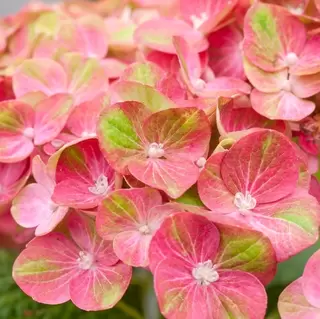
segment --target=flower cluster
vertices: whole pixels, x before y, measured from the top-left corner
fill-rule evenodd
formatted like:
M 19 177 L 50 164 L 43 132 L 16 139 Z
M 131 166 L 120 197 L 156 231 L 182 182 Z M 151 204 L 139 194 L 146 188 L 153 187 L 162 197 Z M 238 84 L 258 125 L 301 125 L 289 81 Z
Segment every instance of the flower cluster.
M 2 245 L 20 247 L 25 245 L 13 266 L 13 278 L 25 293 L 40 303 L 60 304 L 70 300 L 82 310 L 93 311 L 112 308 L 123 296 L 130 283 L 134 267 L 143 267 L 153 274 L 155 291 L 161 313 L 168 319 L 220 319 L 225 318 L 264 319 L 267 306 L 266 285 L 273 279 L 278 264 L 312 245 L 318 240 L 320 185 L 314 174 L 319 170 L 320 134 L 320 1 L 180 0 L 173 1 L 147 0 L 119 1 L 102 0 L 94 2 L 69 2 L 52 5 L 32 3 L 15 15 L 0 19 L 0 232 Z M 279 309 L 283 319 L 308 319 L 320 316 L 320 256 L 317 252 L 309 261 L 302 277 L 290 285 L 281 295 Z

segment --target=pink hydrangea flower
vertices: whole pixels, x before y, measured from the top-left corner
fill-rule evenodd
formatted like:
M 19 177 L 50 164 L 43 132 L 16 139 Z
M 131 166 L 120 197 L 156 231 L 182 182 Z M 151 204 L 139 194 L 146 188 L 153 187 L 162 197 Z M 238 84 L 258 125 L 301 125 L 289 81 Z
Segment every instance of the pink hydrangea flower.
M 38 302 L 49 304 L 61 304 L 71 299 L 74 304 L 81 309 L 89 311 L 108 309 L 114 306 L 121 298 L 129 285 L 131 277 L 132 268 L 119 261 L 112 249 L 112 242 L 102 240 L 95 232 L 94 222 L 88 217 L 74 213 L 69 218 L 68 227 L 70 236 L 55 232 L 33 239 L 17 258 L 13 267 L 13 278 L 22 290 Z
M 259 3 L 250 8 L 246 16 L 244 30 L 244 42 L 243 47 L 245 58 L 244 65 L 247 77 L 255 88 L 251 95 L 252 106 L 259 113 L 271 119 L 279 119 L 297 121 L 311 114 L 315 108 L 315 104 L 309 100 L 305 100 L 320 91 L 320 76 L 319 59 L 316 52 L 320 42 L 320 37 L 316 35 L 308 37 L 305 25 L 297 18 L 278 6 Z
M 211 318 L 223 318 L 229 316 L 237 318 L 243 317 L 260 319 L 264 318 L 266 307 L 266 293 L 258 277 L 266 283 L 272 278 L 275 272 L 275 256 L 269 240 L 260 233 L 245 229 L 216 225 L 202 216 L 186 213 L 177 213 L 167 218 L 155 235 L 150 245 L 150 264 L 154 277 L 156 294 L 162 314 L 168 319 Z
M 198 182 L 198 187 L 201 200 L 212 211 L 209 215 L 213 220 L 231 225 L 254 229 L 262 232 L 270 238 L 276 252 L 279 261 L 284 260 L 313 244 L 318 239 L 318 216 L 319 206 L 317 202 L 308 192 L 309 186 L 299 182 L 300 166 L 301 160 L 296 149 L 283 134 L 270 130 L 259 130 L 243 137 L 232 146 L 229 151 L 214 154 L 207 160 L 205 168 L 201 173 Z

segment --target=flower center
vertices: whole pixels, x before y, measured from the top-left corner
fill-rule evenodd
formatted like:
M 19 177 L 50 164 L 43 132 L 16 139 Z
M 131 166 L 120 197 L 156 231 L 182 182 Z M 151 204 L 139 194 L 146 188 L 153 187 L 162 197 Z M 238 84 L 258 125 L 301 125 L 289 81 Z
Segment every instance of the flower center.
M 286 61 L 284 62 L 288 65 L 286 66 L 291 66 L 295 64 L 298 60 L 298 59 L 297 55 L 293 52 L 289 52 L 286 56 L 284 60 Z
M 101 174 L 95 182 L 95 185 L 93 186 L 88 187 L 88 190 L 92 193 L 96 195 L 105 195 L 108 191 L 109 186 L 108 179 L 105 175 Z
M 304 11 L 304 6 L 302 5 L 294 7 L 292 7 L 288 6 L 290 7 L 287 8 L 290 13 L 294 15 L 302 15 Z
M 144 235 L 147 235 L 151 233 L 150 229 L 148 225 L 143 225 L 139 227 L 139 232 Z
M 163 144 L 159 143 L 161 144 L 155 143 L 151 143 L 148 148 L 147 152 L 147 156 L 150 158 L 159 158 L 163 156 L 164 155 Z
M 206 12 L 202 12 L 200 15 L 200 16 L 193 15 L 190 17 L 194 28 L 196 29 L 200 28 L 203 24 L 204 23 L 208 20 L 208 16 Z
M 79 254 L 79 258 L 77 260 L 78 264 L 81 269 L 87 270 L 91 268 L 94 264 L 94 259 L 92 254 L 82 251 L 80 251 Z
M 26 128 L 23 132 L 23 135 L 28 138 L 31 139 L 35 138 L 34 137 L 34 129 L 31 127 Z
M 201 90 L 205 89 L 206 85 L 206 83 L 203 79 L 199 78 L 197 79 L 192 79 L 192 81 L 191 81 L 193 86 L 195 89 L 200 91 Z
M 244 196 L 243 193 L 239 192 L 235 195 L 234 199 L 234 203 L 237 208 L 241 211 L 250 210 L 256 207 L 256 200 L 250 193 L 246 192 Z
M 94 133 L 92 133 L 85 131 L 83 133 L 82 131 L 81 137 L 85 137 L 83 138 L 88 137 L 96 137 L 96 134 Z
M 206 163 L 206 159 L 203 157 L 199 158 L 196 162 L 196 164 L 200 169 L 204 167 Z
M 216 281 L 219 279 L 219 275 L 217 271 L 216 270 L 216 266 L 214 265 L 213 264 L 211 260 L 209 260 L 203 263 L 198 263 L 198 265 L 192 270 L 192 274 L 194 278 L 195 278 L 199 285 L 206 286 L 207 286 Z
M 55 148 L 57 148 L 57 149 L 62 147 L 64 145 L 64 141 L 63 140 L 55 139 L 51 141 L 51 145 Z

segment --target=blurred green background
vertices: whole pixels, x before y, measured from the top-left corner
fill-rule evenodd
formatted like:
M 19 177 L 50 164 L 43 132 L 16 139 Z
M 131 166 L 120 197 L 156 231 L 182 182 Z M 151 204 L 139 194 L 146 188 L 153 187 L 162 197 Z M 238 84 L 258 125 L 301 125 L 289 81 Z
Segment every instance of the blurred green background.
M 48 306 L 36 303 L 30 298 L 25 295 L 14 283 L 11 276 L 12 265 L 15 258 L 15 253 L 10 251 L 0 250 L 0 319 L 62 319 L 157 319 L 161 318 L 157 305 L 152 286 L 152 277 L 147 271 L 140 269 L 135 270 L 132 282 L 129 289 L 119 304 L 113 309 L 100 312 L 92 312 L 88 313 L 80 310 L 73 306 L 70 302 L 62 305 L 54 306 Z M 279 264 L 277 274 L 273 281 L 268 285 L 267 290 L 269 301 L 267 319 L 275 319 L 280 318 L 277 312 L 277 303 L 278 297 L 282 290 L 291 282 L 301 276 L 306 262 L 311 255 L 318 249 L 320 249 L 320 241 L 313 246 L 283 263 Z

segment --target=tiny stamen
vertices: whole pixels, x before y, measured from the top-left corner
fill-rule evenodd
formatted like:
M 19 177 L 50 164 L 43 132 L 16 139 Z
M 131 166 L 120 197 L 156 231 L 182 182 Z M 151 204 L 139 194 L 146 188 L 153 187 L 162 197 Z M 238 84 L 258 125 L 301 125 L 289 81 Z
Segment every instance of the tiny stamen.
M 94 259 L 92 254 L 82 251 L 80 251 L 79 254 L 79 258 L 77 260 L 78 263 L 80 268 L 86 270 L 87 270 L 93 267 L 94 263 Z
M 151 143 L 148 148 L 147 152 L 147 156 L 150 158 L 159 158 L 163 156 L 164 154 L 163 144 L 159 143 L 161 144 L 155 143 Z
M 147 235 L 151 233 L 150 229 L 148 225 L 143 225 L 139 227 L 139 232 L 144 235 Z
M 211 260 L 202 263 L 198 263 L 198 265 L 192 270 L 192 274 L 194 278 L 195 278 L 199 285 L 203 286 L 207 286 L 216 281 L 219 280 L 219 275 L 216 269 L 216 268 L 215 264 L 214 266 Z
M 106 195 L 108 191 L 109 187 L 108 179 L 105 175 L 101 174 L 95 182 L 95 185 L 87 188 L 92 193 L 96 195 Z
M 288 65 L 286 66 L 291 66 L 295 64 L 298 60 L 298 58 L 296 54 L 297 53 L 291 52 L 289 53 L 288 53 L 284 60 L 286 61 L 284 62 Z
M 35 138 L 34 137 L 34 129 L 31 127 L 26 128 L 23 132 L 23 135 L 28 138 L 31 139 Z
M 199 29 L 208 19 L 209 18 L 206 12 L 202 12 L 200 15 L 201 16 L 192 15 L 190 18 L 192 22 L 193 26 L 195 29 Z
M 239 192 L 235 194 L 234 202 L 235 206 L 241 211 L 244 211 L 254 209 L 256 206 L 256 200 L 250 193 L 246 192 L 244 196 L 243 193 Z

